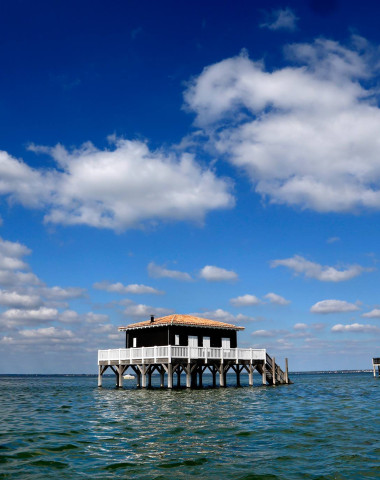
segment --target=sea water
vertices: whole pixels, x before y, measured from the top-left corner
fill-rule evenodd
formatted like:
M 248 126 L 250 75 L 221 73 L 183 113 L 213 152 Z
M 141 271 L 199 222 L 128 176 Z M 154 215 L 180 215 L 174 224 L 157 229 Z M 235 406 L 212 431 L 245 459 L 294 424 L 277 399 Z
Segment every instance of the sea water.
M 197 390 L 137 389 L 132 381 L 125 381 L 124 389 L 114 389 L 114 377 L 104 378 L 104 388 L 97 388 L 96 377 L 0 377 L 0 479 L 112 479 L 239 479 L 243 480 L 274 479 L 380 479 L 380 380 L 369 373 L 354 374 L 302 374 L 291 377 L 295 384 L 274 387 L 206 388 Z

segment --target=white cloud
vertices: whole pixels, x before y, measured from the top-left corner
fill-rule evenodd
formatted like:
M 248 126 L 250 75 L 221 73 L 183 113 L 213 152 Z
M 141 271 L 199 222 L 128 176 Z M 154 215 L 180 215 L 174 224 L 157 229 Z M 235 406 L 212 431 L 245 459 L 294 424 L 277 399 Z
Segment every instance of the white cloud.
M 154 315 L 158 317 L 169 315 L 175 312 L 171 309 L 164 308 L 158 307 L 152 307 L 147 305 L 141 304 L 131 304 L 126 307 L 123 313 L 127 316 L 137 318 L 142 318 L 149 319 L 150 315 Z
M 256 295 L 247 294 L 245 295 L 230 299 L 230 302 L 233 306 L 237 307 L 244 306 L 252 306 L 257 305 L 261 303 L 260 299 L 255 296 Z
M 296 323 L 293 328 L 296 330 L 303 330 L 307 329 L 308 325 L 304 323 Z
M 157 278 L 168 278 L 185 281 L 190 281 L 192 278 L 188 273 L 175 270 L 171 270 L 164 267 L 158 265 L 151 261 L 148 265 L 148 273 L 150 277 Z
M 50 155 L 57 164 L 57 168 L 48 170 L 34 169 L 4 152 L 0 152 L 0 194 L 7 196 L 10 201 L 20 203 L 26 207 L 44 209 L 46 222 L 68 225 L 87 225 L 95 227 L 122 230 L 158 220 L 182 220 L 203 221 L 207 212 L 217 209 L 230 208 L 234 205 L 234 199 L 229 192 L 230 187 L 226 180 L 217 178 L 211 170 L 202 169 L 191 154 L 182 154 L 178 159 L 173 153 L 161 151 L 151 151 L 144 142 L 115 139 L 114 149 L 100 150 L 88 142 L 77 150 L 69 151 L 59 144 L 54 148 L 31 146 L 29 150 Z
M 207 265 L 207 266 L 203 267 L 200 273 L 200 277 L 208 281 L 214 282 L 225 281 L 234 281 L 238 279 L 238 275 L 233 271 L 228 270 L 219 267 Z
M 192 315 L 208 319 L 210 319 L 233 324 L 239 324 L 239 322 L 247 322 L 256 321 L 256 319 L 245 315 L 241 314 L 234 315 L 229 312 L 222 309 L 216 309 L 216 310 L 199 313 L 192 313 Z
M 252 336 L 270 338 L 275 337 L 281 334 L 283 334 L 287 332 L 283 330 L 279 330 L 273 329 L 275 330 L 270 330 L 260 329 L 262 330 L 257 330 L 253 332 L 252 331 Z
M 0 290 L 0 304 L 1 306 L 21 308 L 32 308 L 41 306 L 42 302 L 41 298 L 37 295 L 20 294 L 15 291 L 8 291 Z
M 273 260 L 270 265 L 272 269 L 280 266 L 284 266 L 291 269 L 297 274 L 304 274 L 306 277 L 315 279 L 326 282 L 339 282 L 349 280 L 359 275 L 364 272 L 372 271 L 372 269 L 363 267 L 359 265 L 353 265 L 340 269 L 329 266 L 324 266 L 314 262 L 309 261 L 303 257 L 298 255 L 295 255 L 290 258 Z
M 365 325 L 357 323 L 352 323 L 354 324 L 348 324 L 344 325 L 342 324 L 338 324 L 334 325 L 331 329 L 332 332 L 352 332 L 357 333 L 355 332 L 364 333 L 379 333 L 380 331 L 380 327 L 379 327 L 372 325 L 367 324 Z
M 328 314 L 333 313 L 337 313 L 350 312 L 360 310 L 357 304 L 350 303 L 346 301 L 330 299 L 326 300 L 320 301 L 313 305 L 310 310 L 313 313 Z
M 112 284 L 106 281 L 98 282 L 93 285 L 93 287 L 100 290 L 104 290 L 109 292 L 113 292 L 121 294 L 130 294 L 128 293 L 137 294 L 164 294 L 164 292 L 156 289 L 152 287 L 140 284 L 131 284 L 126 286 L 119 282 Z
M 65 288 L 57 286 L 51 287 L 44 287 L 40 289 L 40 293 L 46 298 L 50 300 L 65 300 L 78 298 L 82 298 L 86 296 L 86 290 L 82 288 L 76 287 L 67 287 Z
M 290 301 L 279 295 L 272 292 L 270 292 L 263 297 L 267 299 L 271 302 L 271 303 L 279 305 L 287 305 L 291 303 Z
M 332 244 L 330 243 L 335 243 L 340 241 L 340 237 L 330 237 L 327 239 L 327 243 Z
M 208 67 L 192 81 L 185 93 L 186 106 L 196 113 L 196 123 L 209 137 L 212 146 L 235 166 L 246 171 L 257 192 L 272 203 L 286 204 L 323 212 L 351 212 L 363 209 L 380 209 L 380 110 L 374 88 L 366 86 L 379 62 L 378 50 L 371 50 L 364 40 L 354 37 L 351 45 L 347 47 L 331 40 L 317 39 L 314 43 L 289 45 L 286 51 L 288 64 L 276 70 L 266 69 L 262 61 L 253 62 L 245 54 L 224 60 Z
M 364 313 L 360 316 L 367 318 L 380 318 L 380 309 L 374 309 L 369 312 Z
M 296 23 L 298 18 L 295 14 L 291 9 L 287 7 L 288 8 L 274 10 L 270 13 L 267 14 L 268 18 L 267 22 L 261 24 L 260 27 L 264 27 L 273 30 L 285 30 L 292 31 L 296 29 Z

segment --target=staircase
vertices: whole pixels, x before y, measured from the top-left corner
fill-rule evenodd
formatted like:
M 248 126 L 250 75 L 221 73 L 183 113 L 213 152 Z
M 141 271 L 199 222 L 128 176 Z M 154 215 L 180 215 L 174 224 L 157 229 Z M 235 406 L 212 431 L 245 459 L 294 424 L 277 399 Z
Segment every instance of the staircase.
M 275 363 L 275 358 L 271 358 L 267 353 L 266 356 L 266 360 L 262 363 L 257 365 L 256 368 L 262 375 L 265 371 L 265 378 L 267 383 L 271 385 L 281 384 L 292 383 L 285 373 L 280 367 L 279 365 Z

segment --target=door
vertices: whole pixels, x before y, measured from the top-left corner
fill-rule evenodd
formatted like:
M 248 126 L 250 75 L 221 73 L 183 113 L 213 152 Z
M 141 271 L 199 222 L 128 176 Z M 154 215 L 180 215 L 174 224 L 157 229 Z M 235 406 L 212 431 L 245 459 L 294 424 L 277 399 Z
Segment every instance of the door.
M 198 358 L 198 337 L 196 336 L 188 336 L 188 340 L 189 352 L 191 358 Z
M 231 348 L 230 347 L 230 338 L 222 338 L 222 348 L 227 349 Z
M 211 348 L 210 347 L 210 337 L 203 337 L 203 347 Z

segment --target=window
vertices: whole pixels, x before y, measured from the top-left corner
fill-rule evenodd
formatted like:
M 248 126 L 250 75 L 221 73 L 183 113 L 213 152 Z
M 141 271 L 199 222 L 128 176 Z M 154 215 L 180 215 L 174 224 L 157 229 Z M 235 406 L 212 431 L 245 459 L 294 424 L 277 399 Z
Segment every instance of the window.
M 137 347 L 137 338 L 135 338 L 137 337 L 133 338 L 133 346 L 134 348 Z
M 210 345 L 210 337 L 203 337 L 203 347 L 208 347 L 209 349 Z
M 179 335 L 175 335 L 175 345 L 180 345 L 180 337 Z
M 188 336 L 188 345 L 191 347 L 198 347 L 198 337 L 196 336 Z
M 229 349 L 230 347 L 230 338 L 222 338 L 222 348 L 224 348 Z

